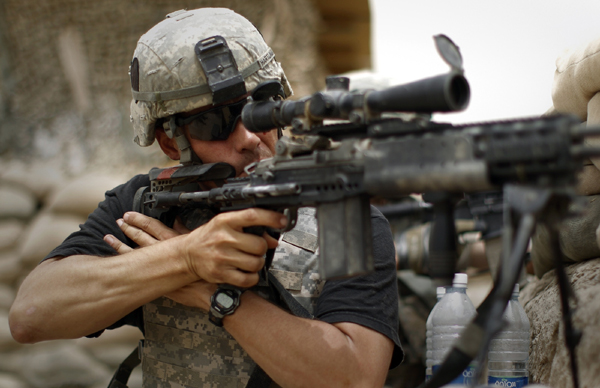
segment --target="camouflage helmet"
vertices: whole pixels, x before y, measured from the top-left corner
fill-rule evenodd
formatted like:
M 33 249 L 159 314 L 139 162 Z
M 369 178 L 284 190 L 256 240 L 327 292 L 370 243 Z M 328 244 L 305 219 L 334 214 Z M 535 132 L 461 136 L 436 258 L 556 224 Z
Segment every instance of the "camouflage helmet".
M 189 11 L 183 10 L 174 12 L 169 15 L 140 38 L 134 53 L 130 69 L 133 99 L 130 106 L 131 112 L 130 120 L 133 125 L 135 136 L 134 141 L 141 146 L 149 146 L 154 142 L 156 121 L 182 112 L 186 112 L 201 107 L 222 102 L 215 98 L 215 84 L 230 84 L 233 79 L 237 80 L 237 97 L 251 91 L 260 83 L 270 80 L 276 80 L 282 83 L 286 97 L 292 94 L 291 88 L 280 65 L 275 59 L 274 54 L 254 25 L 240 15 L 228 9 L 218 8 L 204 8 Z M 210 41 L 209 37 L 224 40 L 225 55 L 229 54 L 233 66 L 226 65 L 225 71 L 210 58 L 204 60 L 197 51 L 201 41 Z

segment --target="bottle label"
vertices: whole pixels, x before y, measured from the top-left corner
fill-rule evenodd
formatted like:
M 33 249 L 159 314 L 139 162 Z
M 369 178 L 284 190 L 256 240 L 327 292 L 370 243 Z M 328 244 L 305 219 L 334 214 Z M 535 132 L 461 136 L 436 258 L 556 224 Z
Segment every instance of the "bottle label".
M 473 380 L 474 380 L 475 372 L 475 366 L 471 365 L 469 365 L 462 373 L 449 383 L 450 384 L 466 385 L 470 385 Z M 438 369 L 439 369 L 440 365 L 434 365 L 432 368 L 434 375 Z
M 524 387 L 528 385 L 528 377 L 496 377 L 488 376 L 488 384 L 497 387 L 515 388 L 519 388 Z

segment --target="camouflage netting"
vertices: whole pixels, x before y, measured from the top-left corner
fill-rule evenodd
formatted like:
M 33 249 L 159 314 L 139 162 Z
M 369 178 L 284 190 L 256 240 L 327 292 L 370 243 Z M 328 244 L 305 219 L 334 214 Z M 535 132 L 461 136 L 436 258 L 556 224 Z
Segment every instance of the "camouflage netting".
M 320 21 L 318 12 L 310 0 L 237 0 L 209 1 L 155 0 L 151 1 L 113 0 L 94 2 L 75 0 L 48 0 L 41 2 L 29 0 L 3 0 L 0 4 L 0 159 L 19 159 L 33 162 L 41 160 L 60 164 L 60 168 L 76 175 L 90 168 L 104 167 L 112 169 L 122 166 L 145 166 L 148 161 L 163 157 L 158 149 L 141 149 L 133 144 L 128 112 L 130 89 L 127 71 L 138 38 L 167 14 L 179 9 L 190 9 L 208 6 L 228 7 L 245 16 L 259 28 L 282 64 L 297 96 L 305 95 L 321 88 L 325 73 L 317 50 L 316 39 Z

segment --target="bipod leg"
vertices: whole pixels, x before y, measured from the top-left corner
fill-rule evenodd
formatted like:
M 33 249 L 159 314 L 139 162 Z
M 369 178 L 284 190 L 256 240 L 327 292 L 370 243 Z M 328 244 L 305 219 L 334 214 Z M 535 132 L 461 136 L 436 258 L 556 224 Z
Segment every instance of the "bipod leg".
M 509 227 L 504 238 L 509 238 L 513 241 L 505 246 L 511 250 L 503 254 L 503 259 L 500 264 L 493 288 L 477 310 L 479 314 L 470 325 L 474 330 L 481 332 L 482 337 L 478 348 L 472 350 L 478 353 L 477 359 L 479 363 L 471 386 L 475 386 L 483 374 L 484 360 L 488 351 L 491 340 L 503 327 L 505 323 L 502 318 L 505 309 L 510 298 L 515 284 L 519 278 L 521 269 L 524 264 L 525 255 L 530 238 L 535 228 L 536 220 L 532 212 L 518 216 L 518 226 L 513 236 L 512 227 Z M 513 212 L 508 204 L 504 211 Z M 511 216 L 511 221 L 516 221 Z
M 547 222 L 546 225 L 550 233 L 550 243 L 552 246 L 552 253 L 555 265 L 557 280 L 559 287 L 562 312 L 562 318 L 564 326 L 565 341 L 569 354 L 573 384 L 574 388 L 579 388 L 578 367 L 576 357 L 576 348 L 581 340 L 582 334 L 581 330 L 576 329 L 573 325 L 573 315 L 576 308 L 571 308 L 570 299 L 576 304 L 576 298 L 563 264 L 562 257 L 562 252 L 560 248 L 559 235 L 556 222 Z
M 520 218 L 514 242 L 508 258 L 509 265 L 503 265 L 499 270 L 505 274 L 499 276 L 501 281 L 497 283 L 486 299 L 479 308 L 477 317 L 468 325 L 440 367 L 429 381 L 422 387 L 427 388 L 439 388 L 449 383 L 461 373 L 475 357 L 482 360 L 487 352 L 491 338 L 503 328 L 502 316 L 512 292 L 514 285 L 518 279 L 525 255 L 529 240 L 535 226 L 535 217 L 531 214 L 526 214 Z M 476 385 L 482 373 L 483 364 L 481 363 L 473 379 L 471 379 L 470 386 Z
M 502 316 L 512 293 L 514 285 L 518 280 L 530 238 L 535 228 L 536 220 L 536 214 L 544 208 L 551 197 L 552 191 L 508 185 L 505 189 L 506 212 L 508 212 L 504 238 L 508 240 L 494 288 L 479 308 L 477 317 L 468 325 L 450 351 L 442 364 L 429 381 L 420 387 L 427 388 L 438 388 L 450 382 L 460 374 L 474 358 L 484 359 L 492 337 L 503 327 Z M 470 380 L 472 386 L 477 385 L 478 377 Z M 482 373 L 480 368 L 477 374 Z
M 529 241 L 535 229 L 538 215 L 546 211 L 554 194 L 551 189 L 540 189 L 532 187 L 507 185 L 504 190 L 503 241 L 502 259 L 499 264 L 493 288 L 490 293 L 478 308 L 478 314 L 467 330 L 472 327 L 472 332 L 481 332 L 481 338 L 477 351 L 479 364 L 473 384 L 480 380 L 483 371 L 483 361 L 487 354 L 491 340 L 503 327 L 505 323 L 502 318 L 513 289 L 519 278 L 522 270 Z

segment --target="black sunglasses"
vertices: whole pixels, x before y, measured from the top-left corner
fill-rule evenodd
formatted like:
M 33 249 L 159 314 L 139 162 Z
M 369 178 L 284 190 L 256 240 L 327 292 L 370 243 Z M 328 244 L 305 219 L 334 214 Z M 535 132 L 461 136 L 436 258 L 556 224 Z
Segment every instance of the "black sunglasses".
M 237 122 L 241 116 L 242 110 L 248 101 L 248 98 L 241 101 L 226 105 L 224 105 L 186 117 L 176 117 L 176 125 L 181 128 L 185 125 L 189 125 L 189 129 L 190 135 L 193 139 L 205 141 L 209 141 L 226 140 L 235 129 Z

